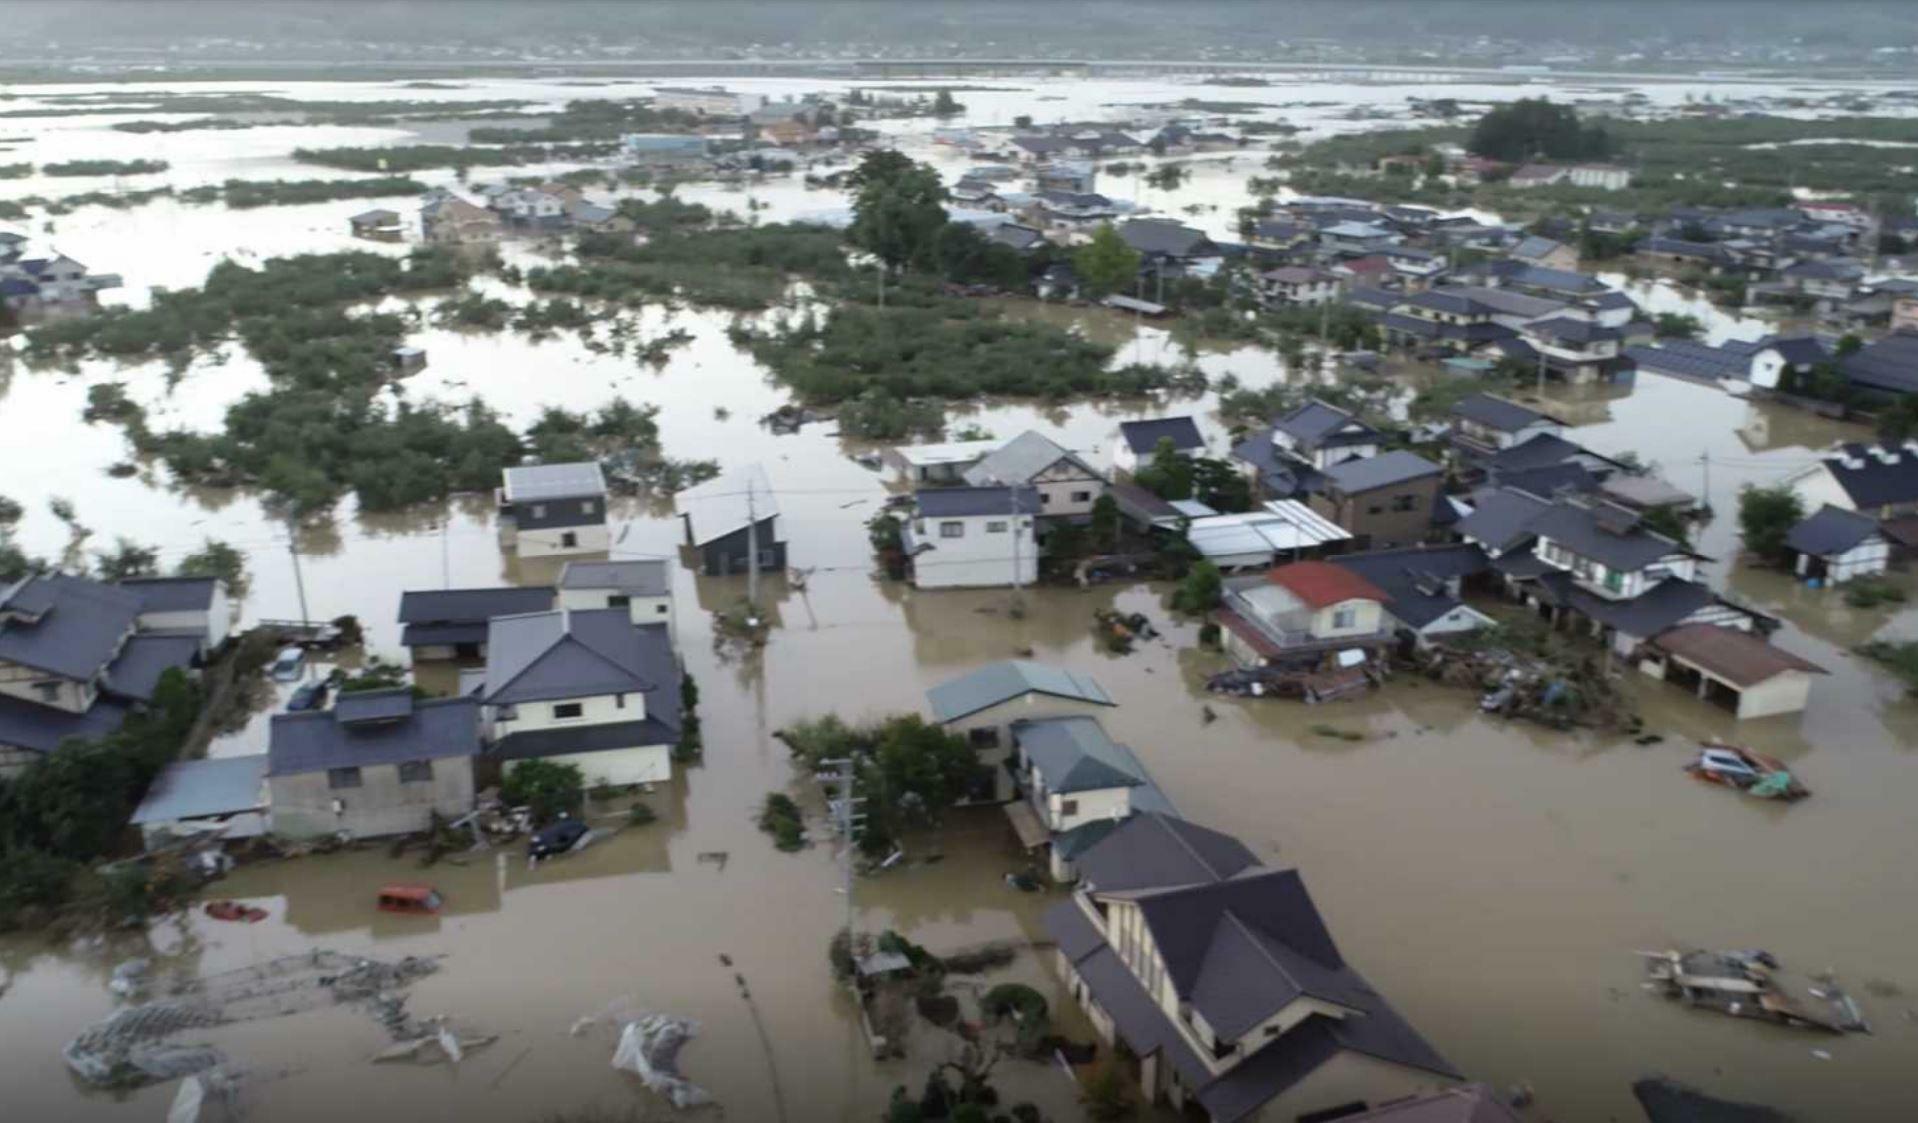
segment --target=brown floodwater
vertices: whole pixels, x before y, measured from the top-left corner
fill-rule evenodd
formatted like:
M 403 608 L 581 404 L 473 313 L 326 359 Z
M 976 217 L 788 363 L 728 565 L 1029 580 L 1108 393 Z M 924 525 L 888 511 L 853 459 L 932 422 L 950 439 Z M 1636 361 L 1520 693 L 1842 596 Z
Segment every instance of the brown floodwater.
M 863 524 L 897 482 L 857 465 L 830 423 L 775 437 L 755 421 L 786 397 L 726 336 L 727 314 L 649 306 L 638 317 L 645 338 L 682 326 L 695 336 L 658 369 L 557 339 L 420 330 L 431 365 L 406 383 L 413 398 L 482 396 L 519 424 L 550 403 L 583 410 L 618 396 L 658 404 L 666 453 L 767 467 L 804 588 L 765 582 L 770 643 L 750 656 L 715 646 L 708 614 L 735 604 L 743 585 L 675 569 L 684 658 L 701 685 L 707 759 L 646 798 L 661 817 L 536 871 L 504 852 L 424 869 L 375 849 L 241 869 L 216 891 L 269 910 L 257 926 L 186 916 L 102 944 L 0 939 L 0 1082 L 10 1119 L 159 1118 L 172 1089 L 114 1095 L 79 1088 L 57 1059 L 64 1040 L 113 1008 L 106 974 L 136 950 L 176 970 L 214 972 L 317 946 L 381 956 L 445 954 L 444 970 L 414 987 L 413 1007 L 501 1037 L 458 1068 L 368 1065 L 384 1034 L 359 1011 L 332 1010 L 207 1032 L 245 1072 L 243 1098 L 254 1119 L 425 1118 L 525 1121 L 562 1108 L 659 1104 L 610 1067 L 611 1034 L 568 1035 L 573 1022 L 620 999 L 702 1023 L 684 1066 L 737 1119 L 875 1118 L 894 1084 L 917 1085 L 954 1042 L 921 1023 L 909 1061 L 874 1064 L 825 965 L 825 944 L 845 913 L 831 844 L 781 855 L 751 823 L 767 791 L 792 790 L 818 810 L 771 731 L 806 715 L 874 716 L 922 707 L 926 687 L 984 662 L 1025 652 L 1093 674 L 1122 702 L 1109 718 L 1185 815 L 1238 835 L 1269 862 L 1300 866 L 1346 952 L 1448 1057 L 1475 1077 L 1537 1089 L 1541 1119 L 1633 1119 L 1627 1084 L 1653 1071 L 1824 1119 L 1898 1119 L 1918 1056 L 1918 878 L 1910 863 L 1918 706 L 1849 647 L 1874 636 L 1918 637 L 1918 610 L 1858 609 L 1737 561 L 1734 496 L 1745 483 L 1773 483 L 1857 429 L 1653 375 L 1628 388 L 1546 392 L 1596 450 L 1639 453 L 1684 488 L 1708 492 L 1718 515 L 1699 535 L 1714 578 L 1734 595 L 1787 620 L 1779 642 L 1828 668 L 1803 716 L 1741 724 L 1649 679 L 1627 681 L 1660 745 L 1486 720 L 1463 693 L 1404 679 L 1367 698 L 1321 707 L 1210 698 L 1200 685 L 1221 664 L 1165 612 L 1159 586 L 1031 590 L 1021 619 L 1001 591 L 923 593 L 873 580 Z M 378 515 L 343 504 L 332 523 L 287 530 L 251 494 L 175 488 L 157 466 L 120 480 L 104 470 L 128 454 L 116 429 L 80 423 L 87 385 L 118 379 L 165 424 L 215 428 L 227 404 L 265 380 L 245 353 L 228 349 L 170 380 L 163 365 L 86 364 L 77 376 L 0 363 L 0 492 L 26 503 L 25 545 L 55 555 L 70 541 L 46 500 L 72 498 L 97 550 L 120 535 L 159 546 L 169 564 L 213 535 L 246 551 L 253 580 L 242 619 L 297 617 L 295 549 L 311 616 L 360 615 L 374 656 L 402 658 L 394 615 L 401 590 L 552 578 L 499 554 L 484 496 Z M 351 246 L 343 220 L 370 201 L 232 212 L 162 202 L 124 212 L 90 208 L 56 220 L 55 241 L 95 267 L 126 273 L 134 304 L 153 286 L 194 285 L 214 260 Z M 907 864 L 856 886 L 861 929 L 896 928 L 936 951 L 1035 938 L 1046 896 L 1015 893 L 1001 879 L 1022 862 L 998 814 L 960 813 Z M 1687 1011 L 1641 993 L 1634 950 L 1676 943 L 1767 948 L 1794 968 L 1835 968 L 1859 995 L 1878 1033 L 1832 1040 Z M 1122 419 L 1188 410 L 1223 436 L 1211 394 L 1181 401 L 1048 405 L 980 401 L 954 414 L 1004 437 L 1035 427 L 1104 464 Z M 406 130 L 264 130 L 166 137 L 178 180 L 293 174 L 292 144 L 401 141 Z M 1680 770 L 1697 738 L 1732 736 L 1790 761 L 1817 794 L 1786 809 L 1690 782 Z M 1224 233 L 1258 160 L 1208 161 L 1183 189 L 1139 198 Z M 781 176 L 748 184 L 687 184 L 682 195 L 776 220 L 840 207 L 841 197 Z M 1023 306 L 1118 348 L 1117 362 L 1178 358 L 1165 330 L 1100 311 Z M 680 527 L 658 502 L 620 503 L 614 556 L 678 555 Z M 1041 119 L 1192 93 L 1165 83 L 1058 83 Z M 1006 1095 L 1075 1118 L 1072 1084 L 1056 1067 L 1003 1062 L 996 1073 Z M 39 126 L 36 159 L 133 151 L 100 122 L 66 117 Z M 1149 614 L 1168 634 L 1119 657 L 1092 642 L 1092 611 L 1110 605 Z M 1201 346 L 1200 367 L 1255 387 L 1298 376 L 1256 347 Z M 380 883 L 421 878 L 440 886 L 449 906 L 438 919 L 394 919 L 370 908 Z M 1401 103 L 1411 87 L 1243 90 L 1256 100 Z M 1036 956 L 988 978 L 1041 986 L 1070 1035 L 1087 1030 Z M 1033 93 L 967 94 L 985 120 L 1006 121 Z M 263 751 L 267 714 L 212 746 L 221 755 Z M 922 122 L 898 125 L 906 145 L 956 173 L 958 157 L 930 148 Z M 1759 335 L 1766 325 L 1710 312 L 1713 338 Z M 1657 285 L 1640 293 L 1658 310 L 1692 310 L 1688 295 Z M 1339 110 L 1284 108 L 1275 113 L 1329 131 Z M 311 96 L 394 96 L 375 86 L 317 83 Z M 487 80 L 456 96 L 508 96 L 517 83 Z M 551 83 L 521 91 L 544 104 L 567 95 Z

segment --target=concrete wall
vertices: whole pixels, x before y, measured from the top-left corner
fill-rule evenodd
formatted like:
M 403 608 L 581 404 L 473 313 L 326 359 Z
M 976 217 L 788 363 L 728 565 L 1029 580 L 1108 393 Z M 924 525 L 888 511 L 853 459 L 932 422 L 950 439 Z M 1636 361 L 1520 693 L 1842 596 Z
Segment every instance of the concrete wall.
M 610 548 L 609 528 L 603 524 L 571 527 L 533 528 L 519 527 L 516 538 L 516 550 L 521 557 L 535 557 L 561 555 L 605 554 Z M 570 540 L 572 545 L 565 544 Z
M 647 783 L 662 783 L 670 780 L 672 773 L 671 746 L 663 744 L 612 749 L 585 753 L 556 755 L 542 758 L 548 762 L 578 766 L 587 786 L 603 783 L 619 786 Z M 508 773 L 521 762 L 510 762 L 505 766 Z
M 1040 514 L 1044 517 L 1088 517 L 1097 498 L 1104 493 L 1106 482 L 1095 475 L 1090 475 L 1077 467 L 1063 461 L 1040 473 L 1031 482 L 1040 494 L 1041 505 Z
M 1046 793 L 1046 807 L 1044 815 L 1047 827 L 1054 832 L 1064 832 L 1087 823 L 1126 817 L 1130 812 L 1130 787 L 1089 790 L 1063 794 L 1055 792 Z M 1075 806 L 1069 813 L 1064 806 L 1069 802 Z
M 1807 706 L 1811 685 L 1811 674 L 1789 669 L 1765 681 L 1746 688 L 1740 695 L 1737 717 L 1742 720 L 1802 711 Z
M 361 783 L 358 787 L 333 789 L 326 771 L 270 777 L 268 783 L 271 802 L 271 831 L 294 838 L 333 834 L 343 830 L 356 837 L 375 837 L 424 830 L 433 811 L 449 818 L 465 814 L 473 808 L 475 789 L 472 758 L 449 758 L 433 761 L 431 782 L 402 784 L 397 764 L 366 765 L 360 768 Z M 340 813 L 333 810 L 336 798 L 344 807 Z

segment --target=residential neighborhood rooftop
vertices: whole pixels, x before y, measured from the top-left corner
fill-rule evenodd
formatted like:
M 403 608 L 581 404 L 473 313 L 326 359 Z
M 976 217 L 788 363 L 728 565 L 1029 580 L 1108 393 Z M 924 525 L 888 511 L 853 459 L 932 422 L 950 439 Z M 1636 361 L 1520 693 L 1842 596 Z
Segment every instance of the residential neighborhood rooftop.
M 1005 660 L 986 665 L 932 687 L 926 694 L 934 718 L 941 722 L 953 721 L 1027 694 L 1037 694 L 1106 706 L 1117 704 L 1093 677 L 1057 666 L 1028 660 Z
M 1327 561 L 1298 561 L 1274 568 L 1267 576 L 1268 581 L 1287 590 L 1308 606 L 1318 609 L 1355 599 L 1385 601 L 1387 595 L 1370 581 L 1355 571 Z
M 604 475 L 598 462 L 526 465 L 506 468 L 503 472 L 505 501 L 516 503 L 557 499 L 602 496 L 606 490 Z

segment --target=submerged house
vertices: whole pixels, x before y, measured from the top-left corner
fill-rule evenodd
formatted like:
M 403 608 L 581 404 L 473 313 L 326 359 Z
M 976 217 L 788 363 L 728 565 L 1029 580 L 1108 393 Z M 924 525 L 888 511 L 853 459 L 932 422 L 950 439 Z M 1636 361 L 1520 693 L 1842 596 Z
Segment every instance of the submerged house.
M 409 591 L 402 594 L 398 616 L 402 628 L 401 641 L 415 661 L 482 659 L 487 655 L 486 641 L 489 622 L 493 617 L 550 610 L 554 606 L 555 590 L 549 586 L 507 586 L 486 588 Z
M 1037 578 L 1039 546 L 1035 534 L 1035 521 L 1043 512 L 1041 493 L 1033 487 L 970 486 L 921 489 L 914 493 L 914 508 L 901 529 L 901 546 L 912 565 L 912 582 L 918 588 L 988 587 L 1029 584 Z
M 1788 533 L 1785 544 L 1794 554 L 1794 572 L 1802 578 L 1834 585 L 1884 573 L 1889 563 L 1891 546 L 1876 520 L 1868 516 L 1827 504 L 1794 526 Z
M 1226 653 L 1244 666 L 1315 665 L 1334 651 L 1378 651 L 1392 639 L 1383 608 L 1388 595 L 1359 573 L 1326 561 L 1300 561 L 1277 567 L 1265 574 L 1227 580 L 1224 598 L 1217 613 Z
M 339 834 L 356 838 L 411 833 L 425 829 L 433 815 L 452 819 L 472 810 L 476 791 L 475 762 L 482 748 L 478 702 L 469 697 L 417 701 L 406 687 L 343 694 L 332 709 L 278 714 L 270 721 L 267 774 L 272 833 L 298 837 Z
M 1244 847 L 1215 832 L 1142 818 L 1102 839 L 1077 859 L 1083 879 L 1071 898 L 1048 909 L 1042 923 L 1056 943 L 1056 965 L 1102 1039 L 1137 1056 L 1139 1084 L 1148 1102 L 1166 1104 L 1186 1118 L 1232 1123 L 1242 1120 L 1331 1120 L 1452 1085 L 1460 1076 L 1342 956 L 1296 870 L 1267 870 Z
M 964 473 L 965 482 L 975 487 L 1006 487 L 1029 488 L 1037 492 L 1042 518 L 1078 521 L 1089 519 L 1093 505 L 1106 488 L 1106 478 L 1084 459 L 1036 431 L 1028 431 L 989 453 Z
M 981 768 L 991 770 L 990 798 L 1001 802 L 1015 797 L 1014 770 L 1011 766 L 1014 723 L 1036 719 L 1095 715 L 1117 704 L 1093 678 L 1063 668 L 1026 660 L 1007 660 L 987 665 L 934 686 L 926 694 L 933 721 L 949 731 L 965 736 L 977 754 Z M 973 798 L 988 798 L 983 791 Z
M 1162 441 L 1170 441 L 1174 453 L 1187 458 L 1202 458 L 1208 454 L 1207 442 L 1191 416 L 1180 416 L 1122 422 L 1119 427 L 1119 439 L 1113 449 L 1114 468 L 1134 474 L 1142 466 L 1151 464 Z
M 649 558 L 612 561 L 572 561 L 565 564 L 558 579 L 556 607 L 571 610 L 606 608 L 624 608 L 634 624 L 666 624 L 670 634 L 676 634 L 670 571 L 664 558 Z
M 153 701 L 165 672 L 175 669 L 190 672 L 206 648 L 205 632 L 143 629 L 142 619 L 166 618 L 162 606 L 136 590 L 65 574 L 33 574 L 0 588 L 0 777 L 16 771 L 70 739 L 95 740 L 117 731 L 131 713 Z
M 154 779 L 128 822 L 140 830 L 144 846 L 150 851 L 182 838 L 213 838 L 234 840 L 257 837 L 266 832 L 269 801 L 267 785 L 268 755 L 256 755 L 180 760 L 169 763 Z
M 1007 814 L 1021 842 L 1029 850 L 1047 848 L 1051 878 L 1065 881 L 1073 876 L 1072 858 L 1089 827 L 1101 834 L 1108 826 L 1141 811 L 1172 812 L 1171 805 L 1130 748 L 1112 739 L 1094 715 L 1017 720 L 1012 725 L 1016 800 L 1007 805 Z
M 1825 456 L 1819 462 L 1787 478 L 1784 482 L 1798 495 L 1808 511 L 1830 505 L 1883 520 L 1918 514 L 1918 440 L 1901 444 L 1887 443 L 1874 444 L 1848 443 L 1841 446 L 1836 455 Z
M 1561 435 L 1565 425 L 1562 419 L 1496 395 L 1476 393 L 1456 403 L 1452 410 L 1450 440 L 1455 450 L 1470 459 L 1487 457 L 1543 434 Z
M 1406 450 L 1397 450 L 1370 457 L 1349 459 L 1334 464 L 1320 472 L 1310 503 L 1315 511 L 1346 530 L 1363 546 L 1389 547 L 1421 542 L 1431 534 L 1435 507 L 1444 475 L 1443 467 Z
M 697 553 L 701 571 L 708 577 L 744 574 L 752 567 L 761 572 L 783 572 L 787 565 L 787 543 L 780 537 L 778 504 L 763 468 L 755 463 L 742 472 L 726 474 L 674 494 L 674 502 L 684 526 L 687 545 Z
M 681 735 L 681 670 L 665 624 L 634 625 L 626 608 L 579 609 L 496 617 L 489 622 L 487 663 L 478 695 L 490 756 L 509 772 L 518 760 L 545 759 L 579 766 L 587 784 L 627 785 L 664 782 L 672 776 L 672 751 Z
M 1694 623 L 1673 628 L 1652 638 L 1639 664 L 1641 671 L 1695 692 L 1697 697 L 1732 712 L 1740 721 L 1802 711 L 1808 702 L 1812 676 L 1828 673 L 1825 669 L 1745 631 L 1710 623 Z
M 600 464 L 596 462 L 528 465 L 506 468 L 498 495 L 498 525 L 502 548 L 515 550 L 522 558 L 607 552 L 610 544 L 606 504 L 607 487 Z

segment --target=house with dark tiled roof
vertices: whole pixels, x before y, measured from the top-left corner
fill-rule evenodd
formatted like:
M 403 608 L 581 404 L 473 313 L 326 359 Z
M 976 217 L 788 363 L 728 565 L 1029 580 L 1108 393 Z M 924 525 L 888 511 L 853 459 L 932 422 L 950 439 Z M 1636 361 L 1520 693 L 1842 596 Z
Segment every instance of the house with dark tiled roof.
M 1889 402 L 1902 396 L 1918 392 L 1918 331 L 1895 331 L 1838 359 L 1838 370 L 1861 396 L 1872 402 Z
M 928 707 L 934 723 L 965 738 L 977 754 L 981 772 L 979 785 L 970 795 L 971 799 L 1005 801 L 1015 798 L 1014 769 L 1009 766 L 1016 721 L 1097 715 L 1117 703 L 1093 677 L 1061 667 L 1025 660 L 1007 660 L 989 664 L 940 683 L 927 691 Z
M 152 702 L 164 676 L 172 669 L 191 674 L 208 645 L 204 629 L 151 627 L 142 622 L 164 618 L 179 599 L 177 588 L 154 586 L 144 591 L 63 574 L 32 574 L 0 587 L 0 776 L 14 772 L 69 740 L 96 740 L 117 731 L 129 715 Z
M 1563 420 L 1544 412 L 1495 395 L 1476 392 L 1452 406 L 1450 440 L 1455 449 L 1470 458 L 1479 459 L 1524 442 L 1539 434 L 1560 434 L 1565 426 Z
M 488 623 L 493 617 L 544 611 L 554 608 L 555 590 L 550 586 L 506 586 L 485 588 L 403 591 L 397 618 L 402 627 L 401 642 L 417 661 L 485 658 Z
M 1114 464 L 1117 469 L 1130 473 L 1136 473 L 1142 465 L 1150 464 L 1158 452 L 1162 441 L 1170 441 L 1175 454 L 1189 458 L 1205 457 L 1208 452 L 1207 442 L 1193 418 L 1188 416 L 1123 421 L 1119 427 L 1119 438 L 1114 447 Z
M 1464 582 L 1490 571 L 1489 558 L 1483 549 L 1473 544 L 1458 543 L 1361 552 L 1334 556 L 1326 560 L 1361 577 L 1384 594 L 1383 606 L 1388 626 L 1423 643 L 1436 637 L 1467 632 L 1493 625 L 1493 619 L 1462 601 Z
M 1321 470 L 1309 500 L 1312 510 L 1350 532 L 1361 547 L 1389 547 L 1422 542 L 1431 532 L 1433 515 L 1445 469 L 1407 450 L 1397 450 L 1363 458 L 1346 459 Z
M 1047 910 L 1043 923 L 1056 944 L 1056 965 L 1103 1040 L 1138 1057 L 1144 1098 L 1190 1118 L 1225 1123 L 1257 1119 L 1326 1119 L 1432 1092 L 1456 1082 L 1458 1074 L 1341 955 L 1296 870 L 1268 870 L 1232 839 L 1171 821 L 1140 818 L 1110 833 L 1076 860 L 1084 876 L 1073 896 Z
M 1797 523 L 1788 533 L 1785 544 L 1794 555 L 1794 572 L 1802 579 L 1836 585 L 1859 578 L 1883 574 L 1890 562 L 1890 545 L 1877 520 L 1864 514 L 1827 504 Z
M 1576 249 L 1562 242 L 1533 234 L 1522 239 L 1507 252 L 1512 260 L 1550 269 L 1571 270 L 1578 264 L 1579 256 Z
M 901 530 L 901 545 L 912 565 L 912 584 L 921 589 L 990 587 L 1025 584 L 1037 579 L 1038 551 L 1035 523 L 1044 512 L 1043 493 L 1034 486 L 982 485 L 924 488 L 914 493 L 914 504 Z
M 539 759 L 577 765 L 589 784 L 627 785 L 668 781 L 672 773 L 672 749 L 681 739 L 681 673 L 666 624 L 635 624 L 625 607 L 582 610 L 559 610 L 494 617 L 488 622 L 485 671 L 476 691 L 489 755 L 508 772 L 520 761 Z
M 1880 521 L 1918 514 L 1918 440 L 1902 443 L 1848 443 L 1783 482 L 1799 496 L 1806 510 L 1815 511 L 1827 505 L 1864 514 Z
M 475 763 L 482 749 L 480 702 L 473 697 L 416 700 L 410 687 L 343 693 L 332 708 L 274 715 L 269 730 L 266 774 L 272 832 L 293 837 L 332 836 L 377 837 L 424 831 L 434 815 L 451 820 L 472 810 L 475 798 Z

